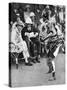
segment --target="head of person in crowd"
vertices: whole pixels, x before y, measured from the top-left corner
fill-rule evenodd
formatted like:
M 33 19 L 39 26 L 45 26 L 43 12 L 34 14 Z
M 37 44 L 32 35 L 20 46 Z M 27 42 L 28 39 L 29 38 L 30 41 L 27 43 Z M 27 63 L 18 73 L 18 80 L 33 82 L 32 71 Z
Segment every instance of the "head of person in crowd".
M 27 5 L 25 6 L 26 12 L 30 12 L 30 5 Z
M 32 21 L 33 26 L 36 28 L 37 28 L 37 25 L 35 19 L 36 21 L 36 17 L 34 12 L 30 12 L 30 17 Z
M 11 21 L 10 23 L 11 27 L 13 25 L 13 21 Z
M 20 17 L 17 17 L 17 22 L 19 23 L 21 21 Z
M 45 13 L 48 17 L 49 16 L 50 8 L 50 6 L 48 5 L 46 5 L 45 9 Z
M 35 13 L 33 12 L 30 13 L 30 17 L 32 21 L 33 23 L 35 19 Z
M 48 18 L 49 20 L 49 14 L 48 9 L 47 11 L 45 7 L 44 10 L 42 12 L 43 21 L 47 20 Z
M 17 26 L 16 24 L 18 31 L 19 29 L 19 32 L 22 30 L 23 26 L 20 16 L 20 14 L 19 13 L 15 14 L 17 15 Z
M 48 16 L 45 14 L 42 16 L 44 23 L 46 21 Z
M 20 19 L 22 18 L 19 13 L 15 15 L 17 15 L 17 22 L 18 24 L 23 26 L 24 27 L 25 26 L 23 21 Z
M 16 14 L 17 18 L 17 22 L 18 22 L 22 19 L 20 19 L 20 14 L 18 13 Z
M 18 10 L 16 9 L 14 9 L 15 14 L 18 13 Z
M 46 5 L 46 11 L 50 9 L 49 5 Z

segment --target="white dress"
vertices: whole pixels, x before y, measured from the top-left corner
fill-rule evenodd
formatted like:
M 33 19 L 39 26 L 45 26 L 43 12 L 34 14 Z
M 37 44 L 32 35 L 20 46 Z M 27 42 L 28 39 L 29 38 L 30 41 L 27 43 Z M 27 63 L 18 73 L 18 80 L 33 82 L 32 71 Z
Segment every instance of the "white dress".
M 17 23 L 15 22 L 12 27 L 11 38 L 11 42 L 14 43 L 14 47 L 12 44 L 11 51 L 12 52 L 17 52 L 18 53 L 23 52 L 23 55 L 26 60 L 29 56 L 29 54 L 26 42 L 22 39 L 21 34 L 18 30 L 16 26 Z

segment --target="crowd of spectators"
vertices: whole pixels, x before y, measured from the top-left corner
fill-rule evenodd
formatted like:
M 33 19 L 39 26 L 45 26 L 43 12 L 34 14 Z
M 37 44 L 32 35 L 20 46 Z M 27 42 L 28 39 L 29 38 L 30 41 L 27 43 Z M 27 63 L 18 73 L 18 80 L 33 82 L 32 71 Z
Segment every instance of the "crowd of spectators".
M 26 57 L 26 62 L 28 62 L 27 59 L 29 57 L 29 53 L 27 51 L 28 51 L 27 47 L 29 48 L 28 42 L 26 42 L 25 38 L 23 41 L 24 36 L 23 38 L 23 33 L 25 32 L 22 32 L 26 26 L 27 28 L 27 24 L 28 26 L 29 29 L 30 27 L 28 24 L 33 25 L 34 29 L 33 28 L 34 32 L 37 32 L 35 31 L 37 28 L 38 33 L 39 43 L 38 41 L 34 42 L 34 39 L 33 41 L 37 46 L 38 48 L 38 44 L 40 49 L 40 53 L 38 54 L 40 54 L 45 51 L 48 52 L 48 47 L 47 49 L 48 40 L 49 40 L 48 38 L 45 42 L 45 39 L 52 35 L 54 35 L 52 36 L 56 35 L 64 39 L 65 41 L 65 6 L 51 5 L 35 4 L 30 4 L 14 3 L 10 3 L 9 6 L 9 42 L 12 42 L 19 47 L 20 45 L 21 50 L 19 51 L 23 51 L 24 50 L 25 52 L 24 54 L 25 59 Z M 21 41 L 21 43 L 20 44 L 16 44 L 19 43 L 19 42 Z M 42 51 L 42 47 L 44 47 L 44 48 Z M 24 48 L 22 47 L 25 46 L 26 48 Z M 20 52 L 18 51 L 20 50 L 16 51 L 16 52 Z M 22 33 L 22 34 L 21 36 L 21 31 Z M 32 36 L 34 35 L 32 34 L 31 34 Z M 39 44 L 40 41 L 40 45 L 41 44 L 40 46 Z M 16 40 L 15 38 L 16 35 Z M 33 48 L 32 45 L 31 47 Z M 39 48 L 38 51 L 39 53 Z M 36 42 L 37 42 L 38 42 L 37 44 Z M 27 50 L 25 51 L 25 50 L 25 49 Z M 19 37 L 21 38 L 18 38 Z

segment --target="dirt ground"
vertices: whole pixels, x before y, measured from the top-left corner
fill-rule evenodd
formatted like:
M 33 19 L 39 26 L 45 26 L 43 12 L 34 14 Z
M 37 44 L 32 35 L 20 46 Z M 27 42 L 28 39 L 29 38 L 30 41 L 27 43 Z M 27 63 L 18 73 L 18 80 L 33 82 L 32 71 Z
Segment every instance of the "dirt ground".
M 21 87 L 34 86 L 49 85 L 61 84 L 65 84 L 65 55 L 63 54 L 57 54 L 59 55 L 55 58 L 56 70 L 56 80 L 50 81 L 49 80 L 50 76 L 51 78 L 51 74 L 46 74 L 48 71 L 48 67 L 46 63 L 46 58 L 44 57 L 40 59 L 40 62 L 42 63 L 36 63 L 34 64 L 33 62 L 33 66 L 26 66 L 22 63 L 19 63 L 19 67 L 17 70 L 15 65 L 12 65 L 11 70 L 11 79 L 12 87 Z

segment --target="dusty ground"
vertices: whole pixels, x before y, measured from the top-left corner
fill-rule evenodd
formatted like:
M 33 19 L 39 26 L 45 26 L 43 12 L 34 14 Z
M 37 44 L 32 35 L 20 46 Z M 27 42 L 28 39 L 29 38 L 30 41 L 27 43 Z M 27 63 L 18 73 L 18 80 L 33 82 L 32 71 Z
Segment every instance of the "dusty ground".
M 56 68 L 56 80 L 52 81 L 49 81 L 49 79 L 51 76 L 51 74 L 46 74 L 46 73 L 48 70 L 48 68 L 46 64 L 46 58 L 42 58 L 40 59 L 41 63 L 32 64 L 34 65 L 32 66 L 26 66 L 23 64 L 19 64 L 19 68 L 17 70 L 14 64 L 13 66 L 12 64 L 11 73 L 12 71 L 11 75 L 12 79 L 11 84 L 12 82 L 12 87 L 16 87 L 27 86 L 32 86 L 47 85 L 51 85 L 60 84 L 64 84 L 65 82 L 65 55 L 64 54 L 60 54 L 55 58 Z

